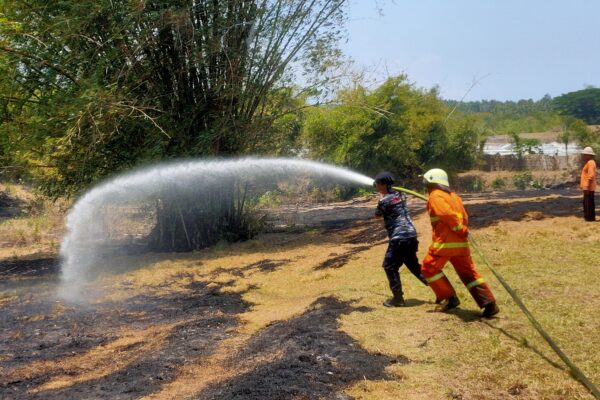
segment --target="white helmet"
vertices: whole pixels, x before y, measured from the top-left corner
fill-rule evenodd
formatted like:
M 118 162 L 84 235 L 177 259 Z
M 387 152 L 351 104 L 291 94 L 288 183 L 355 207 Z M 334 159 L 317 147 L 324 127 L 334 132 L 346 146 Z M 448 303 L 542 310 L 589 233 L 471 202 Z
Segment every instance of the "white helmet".
M 447 173 L 441 169 L 435 168 L 428 171 L 423 175 L 424 181 L 428 184 L 437 184 L 442 185 L 446 187 L 450 187 Z
M 592 147 L 587 146 L 589 147 L 585 147 L 582 151 L 581 154 L 590 155 L 594 155 L 595 157 L 595 154 L 592 148 Z

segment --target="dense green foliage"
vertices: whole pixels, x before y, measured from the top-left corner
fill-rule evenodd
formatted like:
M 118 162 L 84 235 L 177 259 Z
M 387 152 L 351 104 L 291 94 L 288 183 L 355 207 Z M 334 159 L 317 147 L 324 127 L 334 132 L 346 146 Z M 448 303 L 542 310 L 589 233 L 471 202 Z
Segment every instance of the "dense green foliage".
M 344 17 L 343 0 L 187 1 L 152 0 L 148 1 L 102 0 L 87 3 L 71 0 L 31 1 L 16 0 L 0 3 L 0 89 L 2 96 L 0 106 L 0 156 L 4 165 L 18 161 L 29 169 L 45 165 L 50 168 L 36 169 L 49 193 L 73 193 L 105 176 L 144 162 L 167 158 L 248 153 L 281 153 L 289 150 L 289 143 L 299 131 L 295 118 L 287 115 L 298 106 L 290 87 L 291 67 L 303 65 L 312 76 L 317 76 L 336 61 L 333 47 L 340 34 L 338 27 Z M 19 157 L 8 159 L 8 153 L 19 151 Z
M 335 48 L 345 16 L 344 0 L 150 0 L 146 1 L 108 0 L 82 2 L 74 0 L 14 0 L 0 4 L 0 168 L 22 168 L 33 173 L 47 193 L 54 195 L 71 195 L 107 176 L 143 163 L 172 158 L 231 155 L 249 153 L 285 154 L 292 151 L 300 130 L 297 109 L 303 106 L 305 96 L 312 93 L 326 70 L 335 65 L 339 53 Z M 183 199 L 177 194 L 161 196 L 156 203 L 156 226 L 151 236 L 154 248 L 175 250 L 200 248 L 222 239 L 236 240 L 251 237 L 255 225 L 233 181 L 220 188 L 218 200 L 204 196 Z M 291 85 L 295 67 L 305 72 L 306 90 Z
M 554 106 L 560 113 L 580 119 L 589 124 L 600 124 L 600 88 L 595 88 L 591 87 L 583 90 L 567 93 L 555 98 L 553 102 Z
M 413 179 L 431 165 L 453 170 L 471 168 L 477 158 L 479 137 L 472 120 L 460 117 L 447 120 L 449 110 L 439 98 L 437 91 L 419 89 L 410 84 L 405 76 L 390 78 L 371 92 L 360 84 L 339 93 L 334 104 L 319 107 L 308 112 L 303 129 L 304 145 L 308 150 L 311 157 L 349 166 L 367 173 L 374 173 L 383 169 L 391 170 L 403 178 Z

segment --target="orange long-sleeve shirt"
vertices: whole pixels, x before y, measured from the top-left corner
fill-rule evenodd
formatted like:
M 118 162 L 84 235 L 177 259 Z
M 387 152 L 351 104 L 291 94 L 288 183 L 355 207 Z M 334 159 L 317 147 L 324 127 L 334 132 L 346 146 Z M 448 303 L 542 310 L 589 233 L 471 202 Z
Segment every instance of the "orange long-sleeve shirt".
M 596 165 L 595 160 L 591 159 L 587 161 L 582 170 L 580 181 L 581 190 L 591 191 L 595 191 L 596 187 Z
M 427 210 L 431 218 L 432 230 L 432 244 L 429 249 L 433 254 L 441 256 L 465 256 L 470 254 L 467 237 L 468 231 L 468 215 L 459 196 L 452 192 L 447 192 L 440 189 L 435 189 L 429 195 L 427 206 Z

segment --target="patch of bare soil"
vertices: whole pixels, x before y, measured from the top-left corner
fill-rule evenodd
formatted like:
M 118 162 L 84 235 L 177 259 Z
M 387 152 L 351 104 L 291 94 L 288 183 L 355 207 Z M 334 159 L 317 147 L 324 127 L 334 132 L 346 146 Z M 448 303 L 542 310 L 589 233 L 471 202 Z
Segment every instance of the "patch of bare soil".
M 369 196 L 348 201 L 331 203 L 316 206 L 312 205 L 306 205 L 288 206 L 265 210 L 267 213 L 267 223 L 275 230 L 290 228 L 319 227 L 331 229 L 338 228 L 344 228 L 349 223 L 359 220 L 366 220 L 372 217 L 376 204 L 375 197 Z
M 217 276 L 222 273 L 227 273 L 237 277 L 243 277 L 250 273 L 258 271 L 263 272 L 272 272 L 277 270 L 292 260 L 287 259 L 279 260 L 266 259 L 261 261 L 247 265 L 239 267 L 229 268 L 219 268 L 215 269 L 211 275 L 213 278 Z

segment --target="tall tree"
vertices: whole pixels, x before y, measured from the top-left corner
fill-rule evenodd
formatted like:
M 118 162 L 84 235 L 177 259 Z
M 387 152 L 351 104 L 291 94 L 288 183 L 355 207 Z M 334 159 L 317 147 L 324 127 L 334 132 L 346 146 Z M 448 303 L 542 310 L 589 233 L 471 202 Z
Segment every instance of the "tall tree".
M 101 178 L 145 161 L 166 158 L 225 155 L 253 152 L 281 153 L 299 129 L 286 113 L 299 106 L 294 94 L 303 90 L 291 88 L 291 79 L 296 70 L 304 70 L 313 76 L 320 76 L 336 59 L 335 47 L 345 15 L 345 0 L 98 0 L 93 2 L 73 0 L 13 0 L 0 3 L 0 60 L 2 93 L 10 95 L 3 103 L 7 112 L 1 115 L 0 134 L 12 138 L 7 143 L 18 143 L 24 161 L 53 167 L 41 171 L 46 190 L 55 194 L 73 193 Z M 212 190 L 218 196 L 190 191 L 187 195 L 166 193 L 156 201 L 156 225 L 150 240 L 156 248 L 183 250 L 203 247 L 223 238 L 234 240 L 251 237 L 253 220 L 245 213 L 246 191 L 242 183 L 231 180 Z M 307 86 L 313 87 L 315 82 L 308 77 Z
M 14 119 L 18 114 L 20 135 L 27 135 L 27 157 L 57 167 L 50 171 L 47 188 L 54 192 L 72 192 L 102 177 L 145 160 L 185 156 L 233 154 L 270 149 L 269 127 L 291 104 L 278 88 L 289 82 L 293 70 L 304 64 L 317 75 L 331 63 L 332 50 L 341 34 L 339 27 L 344 19 L 344 0 L 150 0 L 146 1 L 106 0 L 83 2 L 72 0 L 15 0 L 0 3 L 2 18 L 7 21 L 0 29 L 0 53 L 9 60 L 2 84 L 11 94 L 12 116 L 3 118 L 1 128 L 5 133 L 15 129 Z

